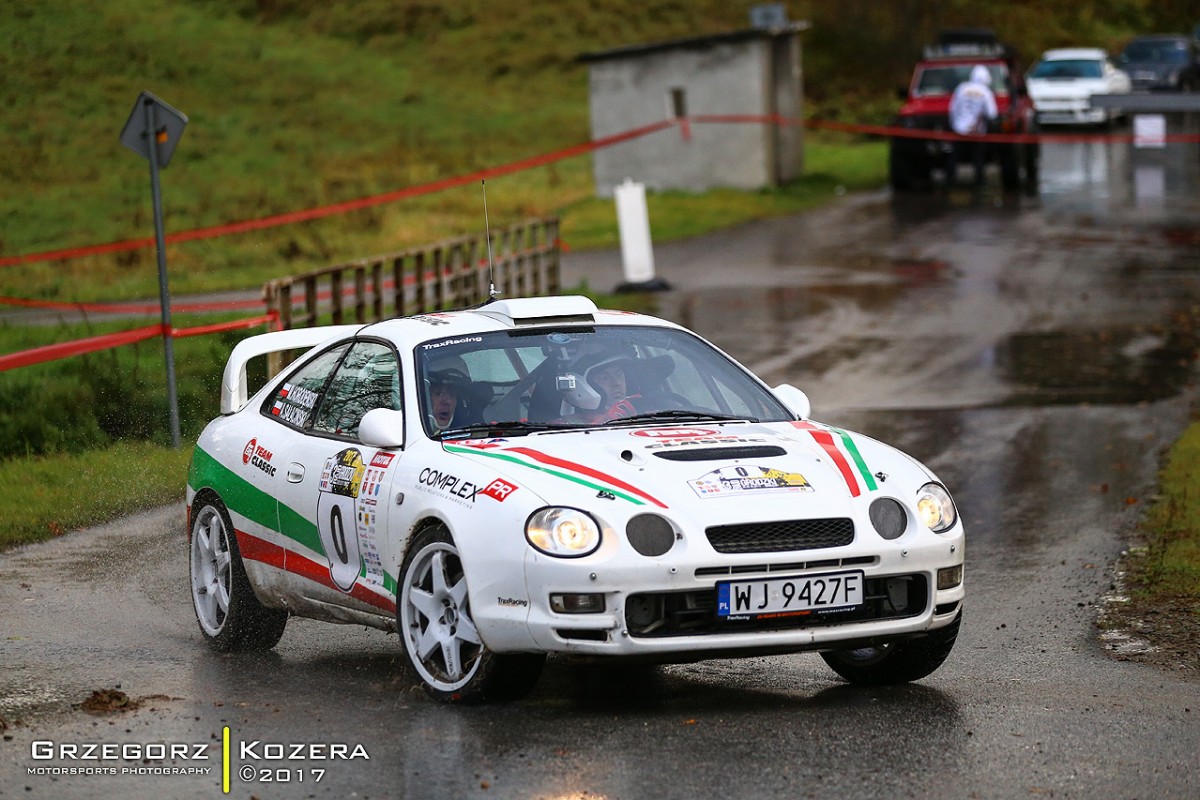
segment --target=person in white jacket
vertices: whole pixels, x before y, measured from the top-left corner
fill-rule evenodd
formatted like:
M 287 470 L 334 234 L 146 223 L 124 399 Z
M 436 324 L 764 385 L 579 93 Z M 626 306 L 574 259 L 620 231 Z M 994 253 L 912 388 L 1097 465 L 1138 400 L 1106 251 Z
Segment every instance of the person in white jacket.
M 958 85 L 952 95 L 949 107 L 949 120 L 953 131 L 963 136 L 976 137 L 987 134 L 989 122 L 998 117 L 998 108 L 995 96 L 991 88 L 992 75 L 985 65 L 975 65 L 972 69 L 968 80 Z M 975 185 L 980 187 L 984 183 L 985 141 L 978 140 L 955 142 L 948 161 L 947 183 L 953 185 L 960 156 L 969 153 L 975 169 Z

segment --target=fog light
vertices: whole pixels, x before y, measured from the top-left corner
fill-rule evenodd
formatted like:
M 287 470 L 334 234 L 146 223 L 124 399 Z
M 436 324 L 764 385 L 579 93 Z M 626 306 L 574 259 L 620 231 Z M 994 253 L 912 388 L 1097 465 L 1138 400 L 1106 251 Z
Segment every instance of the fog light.
M 961 584 L 963 579 L 963 566 L 959 565 L 954 567 L 939 569 L 937 575 L 937 589 L 941 590 L 953 588 Z
M 558 613 L 571 614 L 578 614 L 601 613 L 605 611 L 605 600 L 603 594 L 564 594 L 550 594 L 550 605 L 552 610 Z

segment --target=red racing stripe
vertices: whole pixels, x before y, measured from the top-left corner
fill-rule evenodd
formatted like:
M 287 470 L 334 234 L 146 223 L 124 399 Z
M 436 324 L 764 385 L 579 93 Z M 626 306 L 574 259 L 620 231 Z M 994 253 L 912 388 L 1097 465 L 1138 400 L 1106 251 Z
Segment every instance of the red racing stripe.
M 806 421 L 795 421 L 791 423 L 799 429 L 808 431 L 816 442 L 821 446 L 834 462 L 841 473 L 849 489 L 852 496 L 856 497 L 860 495 L 861 491 L 851 466 L 834 442 L 832 435 L 828 432 L 817 427 Z
M 341 592 L 331 579 L 328 566 L 313 560 L 296 552 L 287 551 L 281 546 L 239 530 L 237 534 L 238 545 L 243 558 L 260 562 L 312 581 L 328 588 Z M 395 602 L 377 594 L 356 583 L 349 594 L 355 599 L 393 614 L 396 610 Z
M 506 448 L 503 452 L 520 453 L 544 464 L 570 470 L 610 484 L 641 497 L 662 508 L 668 508 L 665 504 L 643 491 L 619 479 L 588 467 L 584 465 L 556 458 L 532 449 L 521 447 Z

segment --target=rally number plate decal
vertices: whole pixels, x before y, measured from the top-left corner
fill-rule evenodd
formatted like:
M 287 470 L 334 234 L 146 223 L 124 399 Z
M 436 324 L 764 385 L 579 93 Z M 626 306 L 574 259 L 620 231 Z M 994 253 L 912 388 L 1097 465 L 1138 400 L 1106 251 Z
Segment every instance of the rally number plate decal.
M 830 609 L 846 609 L 861 605 L 864 600 L 864 573 L 859 570 L 835 573 L 779 578 L 722 582 L 717 584 L 717 618 L 731 620 L 743 620 Z

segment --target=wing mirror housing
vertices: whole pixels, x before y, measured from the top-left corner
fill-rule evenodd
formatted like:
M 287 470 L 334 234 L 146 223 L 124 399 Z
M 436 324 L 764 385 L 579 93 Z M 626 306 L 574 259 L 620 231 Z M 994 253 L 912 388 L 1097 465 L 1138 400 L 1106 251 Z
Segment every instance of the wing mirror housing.
M 774 395 L 790 410 L 795 414 L 798 419 L 808 419 L 811 413 L 811 403 L 806 393 L 796 387 L 789 384 L 782 384 L 773 388 Z
M 370 446 L 387 449 L 404 447 L 404 415 L 402 411 L 384 408 L 377 408 L 369 411 L 363 417 L 358 428 L 358 436 L 363 443 Z

